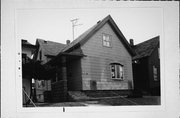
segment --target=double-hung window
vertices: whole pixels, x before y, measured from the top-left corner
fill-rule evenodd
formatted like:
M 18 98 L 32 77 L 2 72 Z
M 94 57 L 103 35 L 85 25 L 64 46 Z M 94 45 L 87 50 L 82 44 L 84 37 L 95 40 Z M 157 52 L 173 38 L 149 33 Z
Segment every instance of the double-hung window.
M 102 36 L 103 42 L 103 46 L 110 47 L 111 47 L 111 36 L 107 34 L 103 34 Z
M 124 70 L 123 65 L 117 63 L 113 63 L 112 65 L 111 63 L 111 77 L 112 79 L 116 79 L 123 80 L 124 78 Z

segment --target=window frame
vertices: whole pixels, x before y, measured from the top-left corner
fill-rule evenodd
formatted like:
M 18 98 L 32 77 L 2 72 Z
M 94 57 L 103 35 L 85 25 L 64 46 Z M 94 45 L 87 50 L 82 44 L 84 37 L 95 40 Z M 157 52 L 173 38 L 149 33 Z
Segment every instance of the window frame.
M 22 64 L 26 64 L 27 62 L 27 54 L 26 53 L 22 53 Z
M 158 78 L 158 69 L 154 64 L 153 67 L 153 80 L 155 81 L 159 81 Z
M 102 45 L 105 47 L 112 47 L 112 36 L 110 34 L 102 33 Z M 105 40 L 104 37 L 104 36 L 107 37 L 108 36 L 109 37 L 109 41 Z M 107 45 L 108 43 L 109 45 L 110 46 Z
M 158 46 L 158 57 L 160 60 L 160 48 Z
M 124 65 L 123 65 L 119 63 L 111 63 L 110 65 L 111 79 L 118 80 L 124 80 L 125 79 L 124 74 Z M 114 76 L 116 77 L 113 77 L 112 73 L 113 75 L 112 66 L 114 66 Z M 119 72 L 118 73 L 117 68 L 119 68 Z M 119 73 L 119 78 L 118 76 Z M 121 69 L 120 70 L 120 68 L 121 68 Z

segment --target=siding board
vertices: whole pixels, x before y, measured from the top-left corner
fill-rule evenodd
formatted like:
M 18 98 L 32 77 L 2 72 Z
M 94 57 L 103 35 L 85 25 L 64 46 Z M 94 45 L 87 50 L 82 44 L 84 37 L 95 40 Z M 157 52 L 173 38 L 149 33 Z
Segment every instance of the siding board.
M 83 86 L 83 90 L 91 90 L 90 83 L 91 80 L 95 80 L 97 84 L 97 89 L 100 90 L 112 90 L 131 89 L 133 81 L 132 74 L 132 57 L 118 38 L 116 34 L 113 31 L 108 23 L 106 23 L 103 27 L 92 36 L 85 44 L 81 46 L 83 53 L 88 56 L 81 59 L 82 74 Z M 110 64 L 111 63 L 115 63 L 113 62 L 119 63 L 124 65 L 124 75 L 125 79 L 123 81 L 115 80 L 111 79 Z M 102 35 L 103 33 L 111 35 L 112 47 L 106 47 L 102 45 Z M 131 85 L 128 84 L 131 83 Z

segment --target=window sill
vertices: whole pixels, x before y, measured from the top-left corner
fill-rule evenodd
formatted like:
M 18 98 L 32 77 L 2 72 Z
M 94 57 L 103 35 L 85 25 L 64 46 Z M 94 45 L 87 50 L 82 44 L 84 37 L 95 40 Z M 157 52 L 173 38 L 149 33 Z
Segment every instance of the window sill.
M 124 81 L 124 79 L 116 78 L 111 78 L 112 80 L 123 81 Z
M 112 48 L 112 46 L 109 46 L 103 45 L 103 47 L 110 48 Z

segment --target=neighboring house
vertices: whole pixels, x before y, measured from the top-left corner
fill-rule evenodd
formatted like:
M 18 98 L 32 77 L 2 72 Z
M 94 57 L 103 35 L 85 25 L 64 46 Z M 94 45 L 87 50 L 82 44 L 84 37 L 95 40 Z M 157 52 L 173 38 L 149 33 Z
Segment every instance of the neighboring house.
M 51 41 L 47 41 L 42 39 L 37 39 L 36 41 L 36 45 L 38 48 L 35 54 L 34 59 L 42 62 L 41 63 L 41 64 L 45 64 L 46 63 L 54 57 L 57 56 L 66 45 L 64 44 L 59 43 Z
M 132 90 L 134 85 L 133 84 L 132 60 L 132 58 L 135 54 L 131 47 L 114 21 L 110 15 L 109 15 L 102 20 L 98 21 L 95 25 L 85 32 L 72 42 L 65 47 L 56 57 L 49 61 L 46 65 L 53 66 L 56 68 L 54 76 L 52 76 L 52 95 L 53 101 L 62 101 L 66 99 L 67 91 L 71 91 L 106 90 Z
M 36 46 L 31 44 L 26 40 L 21 40 L 22 44 L 21 42 L 22 46 L 22 60 L 23 76 L 22 74 L 23 80 L 22 78 L 23 84 L 22 82 L 23 88 L 23 104 L 27 104 L 25 103 L 30 100 L 29 99 L 28 97 L 30 97 L 32 92 L 32 74 L 30 74 L 32 70 L 30 69 L 33 69 L 28 67 L 30 66 L 26 66 L 30 63 L 30 59 L 31 60 L 34 53 L 36 49 Z
M 54 42 L 50 41 L 43 40 L 41 39 L 37 39 L 36 42 L 36 46 L 38 47 L 36 51 L 33 59 L 37 61 L 40 61 L 43 66 L 46 63 L 58 54 L 66 45 L 64 44 Z M 41 80 L 39 80 L 38 77 L 35 81 L 35 85 L 37 98 L 38 102 L 44 102 L 44 92 L 46 91 L 50 91 L 51 89 L 51 80 L 49 80 L 41 78 Z
M 147 94 L 156 95 L 160 95 L 160 55 L 159 44 L 160 46 L 159 39 L 160 37 L 158 36 L 144 42 L 140 43 L 136 45 L 133 45 L 133 40 L 130 41 L 130 43 L 133 49 L 136 53 L 136 54 L 133 58 L 133 69 L 134 85 L 135 89 L 139 91 Z

